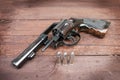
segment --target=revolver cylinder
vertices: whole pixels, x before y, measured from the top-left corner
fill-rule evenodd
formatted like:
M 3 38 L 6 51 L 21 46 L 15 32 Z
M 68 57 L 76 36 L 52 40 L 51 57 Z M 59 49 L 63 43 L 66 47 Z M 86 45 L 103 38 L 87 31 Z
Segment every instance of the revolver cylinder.
M 56 25 L 52 31 L 52 32 L 54 36 L 58 34 L 58 35 L 64 39 L 66 38 L 68 34 L 74 27 L 72 22 L 66 19 L 64 20 L 63 20 L 57 25 Z

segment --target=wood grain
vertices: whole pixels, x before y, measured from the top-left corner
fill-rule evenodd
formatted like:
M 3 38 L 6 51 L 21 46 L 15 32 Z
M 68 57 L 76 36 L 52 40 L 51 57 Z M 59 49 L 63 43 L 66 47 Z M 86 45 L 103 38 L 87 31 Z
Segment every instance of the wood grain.
M 100 56 L 105 55 L 120 55 L 120 46 L 116 45 L 116 46 L 111 45 L 113 46 L 108 45 L 110 46 L 105 45 L 101 46 L 102 45 L 75 45 L 77 46 L 69 47 L 65 47 L 67 46 L 61 47 L 55 50 L 49 47 L 45 52 L 41 52 L 41 48 L 38 52 L 37 55 L 42 55 L 40 54 L 47 55 L 57 55 L 55 54 L 59 51 L 62 52 L 66 52 L 70 53 L 70 52 L 74 51 L 76 55 L 92 55 L 90 56 L 95 55 L 102 55 Z M 1 52 L 0 55 L 4 55 L 9 56 L 14 55 L 18 55 L 27 47 L 28 47 L 29 44 L 25 45 L 23 44 L 21 45 L 1 45 L 0 48 L 1 49 L 0 52 Z
M 117 35 L 118 34 L 113 35 L 115 34 L 112 35 L 106 34 L 106 36 L 102 39 L 96 37 L 89 34 L 84 33 L 80 33 L 81 35 L 81 39 L 79 43 L 77 44 L 81 44 L 84 45 L 82 44 L 87 45 L 87 44 L 90 45 L 102 45 L 100 46 L 105 45 L 110 46 L 108 45 L 112 46 L 113 44 L 113 46 L 118 45 L 120 44 L 118 44 L 120 40 L 118 39 L 120 39 L 119 34 Z M 6 44 L 10 45 L 14 45 L 19 44 L 17 45 L 22 44 L 28 44 L 32 43 L 36 38 L 37 40 L 38 35 L 14 35 L 16 36 L 13 35 L 11 36 L 2 36 L 0 40 L 1 40 L 1 45 L 5 45 L 3 44 L 8 45 Z M 114 42 L 112 41 L 117 40 Z
M 0 16 L 1 18 L 12 19 L 59 19 L 73 17 L 77 17 L 82 18 L 87 17 L 91 18 L 106 19 L 120 19 L 120 15 L 119 9 L 120 11 L 120 5 L 119 7 L 120 1 L 118 0 L 113 1 L 111 0 L 96 0 L 98 1 L 92 0 L 84 0 L 86 1 L 80 0 L 81 1 L 77 0 L 73 1 L 72 0 L 68 1 L 68 0 L 63 1 L 59 0 L 46 1 L 40 0 L 20 0 L 10 1 L 6 0 L 1 2 L 0 11 Z M 51 14 L 53 15 L 48 15 Z M 7 5 L 4 5 L 5 4 Z M 114 13 L 115 12 L 117 13 Z
M 0 26 L 1 31 L 0 32 L 1 36 L 0 41 L 1 39 L 0 45 L 1 43 L 0 49 L 1 47 L 1 55 L 17 55 L 21 53 L 24 49 L 36 39 L 39 35 L 41 33 L 52 23 L 57 21 L 59 20 L 15 20 L 11 22 L 8 21 L 8 22 L 1 23 L 1 28 Z M 58 51 L 66 51 L 68 52 L 75 51 L 76 55 L 107 55 L 120 54 L 120 37 L 119 28 L 120 24 L 119 23 L 120 21 L 118 20 L 109 20 L 111 23 L 110 27 L 107 34 L 106 34 L 105 38 L 101 39 L 95 37 L 89 34 L 84 33 L 80 33 L 81 35 L 81 39 L 77 46 L 71 47 L 62 47 L 56 50 L 54 50 L 50 48 L 45 52 L 43 53 L 46 55 L 56 55 L 54 54 Z M 37 53 L 41 53 L 41 51 L 40 51 Z
M 119 80 L 120 72 L 120 59 L 119 57 L 109 56 L 75 56 L 75 60 L 73 65 L 61 65 L 55 64 L 56 59 L 55 56 L 38 56 L 33 60 L 24 65 L 24 67 L 23 68 L 18 70 L 13 68 L 12 64 L 11 66 L 11 60 L 15 57 L 7 57 L 1 56 L 0 59 L 1 66 L 0 67 L 0 78 L 1 80 L 5 80 L 9 79 L 14 80 L 18 79 L 21 80 L 41 80 L 39 79 L 46 80 L 67 80 L 65 79 L 74 80 L 72 79 L 79 80 L 98 80 L 102 79 L 107 80 Z
M 0 27 L 0 35 L 3 36 L 1 35 L 5 36 L 20 35 L 20 36 L 23 35 L 39 35 L 41 33 L 51 25 L 52 23 L 60 21 L 61 20 L 12 20 L 14 21 L 1 22 Z M 111 24 L 109 28 L 109 30 L 107 34 L 110 35 L 119 35 L 120 33 L 120 26 L 119 28 L 120 24 L 120 20 L 106 20 L 112 23 Z
M 119 80 L 120 78 L 120 57 L 117 55 L 120 55 L 120 0 L 0 0 L 0 80 L 55 80 Z M 36 57 L 32 60 L 27 62 L 22 68 L 18 70 L 14 68 L 11 64 L 11 61 L 18 55 L 33 41 L 52 23 L 61 20 L 59 19 L 71 18 L 69 17 L 84 18 L 91 18 L 104 19 L 110 21 L 111 23 L 110 27 L 105 37 L 106 38 L 100 39 L 85 33 L 80 33 L 81 35 L 81 40 L 76 46 L 70 47 L 61 47 L 55 50 L 51 48 L 48 48 L 43 54 L 40 49 L 37 53 Z M 75 60 L 73 65 L 59 65 L 55 63 L 56 59 L 55 55 L 58 51 L 71 53 L 70 52 L 74 51 L 76 56 L 75 55 Z
M 118 7 L 111 7 L 105 8 L 89 7 L 76 7 L 78 8 L 74 7 L 61 7 L 57 6 L 59 7 L 42 7 L 24 8 L 16 9 L 11 15 L 7 14 L 9 15 L 5 14 L 2 14 L 3 17 L 2 18 L 18 19 L 57 19 L 68 18 L 72 17 L 83 18 L 87 18 L 87 17 L 91 18 L 104 19 L 119 19 L 120 17 L 120 11 L 119 13 L 120 8 Z M 117 14 L 116 14 L 112 12 L 117 12 Z M 52 14 L 53 15 L 48 15 L 48 14 Z

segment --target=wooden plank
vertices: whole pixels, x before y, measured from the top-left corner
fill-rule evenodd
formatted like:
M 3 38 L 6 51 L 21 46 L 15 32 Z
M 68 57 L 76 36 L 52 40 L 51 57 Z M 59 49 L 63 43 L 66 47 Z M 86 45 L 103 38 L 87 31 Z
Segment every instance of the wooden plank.
M 64 52 L 68 52 L 69 53 L 73 51 L 74 51 L 76 55 L 120 55 L 120 46 L 118 45 L 115 46 L 111 45 L 112 46 L 108 45 L 110 46 L 104 45 L 86 45 L 88 44 L 84 45 L 80 44 L 81 45 L 77 45 L 70 47 L 65 47 L 67 46 L 60 47 L 56 49 L 53 49 L 49 47 L 45 52 L 41 52 L 41 48 L 38 52 L 37 55 L 42 55 L 40 54 L 49 55 L 54 55 L 59 51 Z M 0 45 L 0 55 L 9 55 L 7 56 L 13 55 L 17 55 L 21 53 L 29 44 L 26 45 L 24 44 L 19 45 L 21 44 L 17 45 Z
M 11 59 L 12 61 L 14 57 L 8 57 L 0 56 L 0 64 L 1 62 L 0 71 L 0 79 L 3 80 L 9 80 L 7 79 L 14 80 L 18 79 L 21 80 L 55 80 L 67 80 L 65 79 L 71 80 L 75 79 L 76 80 L 102 80 L 100 79 L 109 80 L 119 80 L 120 76 L 120 59 L 119 57 L 101 56 L 75 56 L 75 60 L 73 65 L 61 65 L 55 64 L 56 59 L 55 56 L 38 56 L 34 59 L 30 61 L 26 64 L 22 68 L 18 70 L 14 68 L 10 65 L 11 63 Z
M 49 25 L 54 22 L 57 22 L 54 20 L 50 20 L 40 21 L 42 20 L 38 21 L 40 20 L 34 21 L 30 21 L 26 20 L 28 21 L 15 21 L 7 25 L 1 25 L 0 29 L 1 33 L 0 31 L 1 39 L 0 37 L 1 42 L 0 44 L 4 45 L 5 44 L 9 44 L 7 45 L 11 44 L 13 45 L 16 44 L 29 44 L 39 36 L 39 34 L 43 32 L 48 26 Z M 120 45 L 118 44 L 119 42 L 119 38 L 120 38 L 119 36 L 120 32 L 119 34 L 120 30 L 119 32 L 120 28 L 119 30 L 120 23 L 119 25 L 119 20 L 111 20 L 111 24 L 108 32 L 105 37 L 106 38 L 100 39 L 95 37 L 87 34 L 85 33 L 81 33 L 81 37 L 82 37 L 80 42 L 79 44 L 97 45 Z M 89 41 L 88 39 L 89 37 Z
M 10 8 L 17 7 L 15 8 L 22 7 L 30 7 L 28 8 L 32 7 L 36 7 L 40 6 L 38 7 L 45 6 L 95 6 L 99 5 L 99 7 L 105 7 L 105 6 L 109 7 L 114 5 L 115 6 L 119 6 L 120 1 L 118 0 L 113 0 L 115 1 L 111 0 L 101 0 L 103 1 L 99 0 L 73 0 L 75 1 L 71 0 L 49 0 L 51 1 L 47 0 L 41 0 L 43 1 L 39 0 L 41 1 L 37 0 L 14 0 L 8 1 L 10 0 L 3 0 L 5 1 L 1 1 L 0 9 L 1 8 Z
M 72 17 L 85 18 L 89 17 L 90 18 L 107 19 L 119 19 L 120 17 L 120 11 L 119 13 L 120 8 L 118 6 L 117 8 L 115 7 L 99 8 L 93 7 L 76 7 L 78 8 L 74 7 L 36 7 L 38 8 L 34 7 L 36 8 L 26 8 L 16 9 L 13 14 L 17 14 L 15 15 L 10 16 L 10 18 L 15 19 L 56 19 L 67 18 Z M 53 15 L 48 15 L 48 14 L 52 14 Z M 114 13 L 115 12 L 117 13 Z
M 1 29 L 0 35 L 3 35 L 0 37 L 1 43 L 0 41 L 1 54 L 4 55 L 9 55 L 20 54 L 31 42 L 37 38 L 39 34 L 43 32 L 48 26 L 49 25 L 54 22 L 59 20 L 14 20 L 14 21 L 9 23 L 9 21 L 2 23 L 1 24 L 0 31 Z M 120 40 L 119 33 L 120 28 L 119 30 L 120 23 L 119 25 L 119 20 L 109 20 L 112 22 L 108 32 L 105 37 L 106 38 L 100 39 L 95 37 L 84 33 L 81 33 L 81 40 L 78 45 L 74 46 L 76 47 L 67 48 L 63 47 L 54 51 L 54 50 L 49 49 L 43 54 L 49 55 L 53 55 L 58 51 L 76 51 L 76 54 L 79 55 L 107 55 L 118 54 L 120 53 L 119 48 L 120 50 Z M 41 53 L 40 51 L 39 53 Z M 82 50 L 79 50 L 80 49 Z M 50 52 L 52 53 L 49 53 Z
M 108 45 L 112 46 L 111 45 L 115 46 L 116 45 L 120 45 L 117 43 L 120 43 L 120 36 L 118 35 L 110 35 L 106 34 L 106 36 L 102 39 L 96 37 L 89 34 L 84 33 L 80 33 L 81 37 L 81 39 L 79 43 L 77 44 L 88 45 L 100 45 L 98 46 L 103 45 L 105 45 L 110 46 Z M 6 46 L 6 44 L 11 45 L 28 44 L 30 44 L 36 39 L 37 39 L 38 36 L 33 35 L 25 36 L 21 35 L 23 36 L 18 35 L 20 36 L 11 36 L 7 35 L 9 36 L 1 36 L 0 42 L 1 40 L 0 44 L 3 45 L 5 44 Z
M 95 0 L 89 1 L 68 1 L 49 1 L 29 0 L 31 1 L 24 0 L 12 1 L 4 0 L 6 1 L 2 1 L 0 7 L 0 16 L 1 18 L 18 19 L 57 19 L 73 17 L 88 17 L 93 18 L 116 19 L 120 19 L 119 13 L 120 7 L 119 5 L 120 3 L 118 0 L 116 1 L 107 1 L 109 0 L 103 1 L 93 1 Z M 49 13 L 53 15 L 48 15 Z M 115 12 L 117 13 L 114 13 Z
M 49 0 L 51 1 L 47 0 L 41 0 L 43 1 L 39 0 L 14 0 L 8 1 L 10 0 L 3 0 L 5 1 L 1 1 L 0 9 L 1 8 L 5 8 L 3 9 L 9 8 L 13 8 L 26 7 L 30 7 L 28 8 L 32 7 L 36 7 L 51 6 L 77 6 L 75 7 L 80 6 L 95 6 L 99 5 L 99 7 L 105 7 L 108 6 L 106 7 L 115 6 L 119 6 L 120 1 L 118 0 L 113 0 L 115 1 L 111 0 L 101 0 L 103 1 L 99 0 L 73 0 L 75 1 L 71 0 Z
M 50 14 L 48 18 L 47 15 L 51 12 L 51 14 L 58 14 L 56 16 L 54 15 L 54 19 L 55 18 L 60 19 L 65 17 L 69 17 L 70 15 L 74 17 L 74 16 L 79 17 L 87 17 L 89 16 L 94 17 L 98 14 L 99 14 L 98 18 L 107 18 L 108 16 L 105 17 L 104 15 L 105 13 L 109 13 L 112 17 L 112 15 L 110 14 L 117 11 L 119 12 L 120 8 L 119 10 L 120 5 L 119 7 L 120 1 L 118 0 L 101 0 L 103 1 L 99 0 L 69 0 L 70 1 L 66 0 L 49 0 L 51 1 L 45 0 L 40 1 L 42 0 L 3 0 L 5 1 L 1 1 L 0 6 L 0 17 L 3 18 L 11 18 L 11 15 L 15 20 L 14 14 L 15 16 L 17 12 L 18 13 L 20 14 L 17 14 L 17 18 L 21 19 L 26 18 L 24 19 L 28 18 L 32 19 L 36 17 L 32 15 L 33 14 L 35 14 L 44 15 L 45 17 L 38 16 L 37 19 L 46 19 L 46 18 L 47 17 L 47 20 L 49 18 L 53 18 L 53 16 L 50 16 Z M 86 16 L 81 16 L 81 15 L 85 13 L 86 14 Z M 76 16 L 76 11 L 79 15 L 79 16 Z M 21 9 L 26 10 L 28 11 L 21 11 Z M 99 12 L 95 12 L 93 11 L 96 10 Z M 64 9 L 60 7 L 65 7 L 65 9 Z M 60 13 L 61 13 L 61 16 L 60 14 L 58 18 L 58 15 Z M 28 16 L 24 17 L 26 16 L 23 16 L 27 14 Z M 32 12 L 30 11 L 34 11 L 32 13 L 32 14 L 31 14 L 30 13 Z M 91 14 L 87 14 L 86 13 L 89 13 L 91 12 Z M 52 7 L 56 7 L 56 9 L 55 9 Z M 79 8 L 74 8 L 74 7 L 78 7 Z M 93 12 L 94 12 L 94 14 L 92 14 Z M 67 16 L 64 15 L 68 14 L 67 15 Z M 118 16 L 120 15 L 118 14 L 117 14 Z M 29 15 L 31 15 L 31 18 Z M 71 11 L 72 8 L 72 13 Z M 36 10 L 41 10 L 39 11 Z M 62 14 L 61 12 L 62 10 Z M 109 12 L 111 11 L 111 13 Z M 117 16 L 116 18 L 118 18 Z M 104 8 L 101 8 L 102 7 Z M 87 8 L 89 9 L 86 9 Z M 107 8 L 109 9 L 106 9 Z M 44 11 L 45 10 L 47 11 Z
M 2 22 L 1 20 L 0 27 L 0 34 L 2 37 L 2 35 L 6 36 L 10 35 L 8 36 L 17 35 L 39 35 L 41 33 L 53 23 L 56 22 L 61 21 L 59 20 L 14 20 L 10 22 L 9 20 L 7 24 L 7 22 Z M 113 35 L 118 34 L 116 35 L 120 34 L 120 26 L 119 28 L 120 24 L 120 21 L 118 20 L 107 20 L 111 22 L 111 24 L 109 28 L 108 34 L 112 34 Z
M 65 0 L 5 0 L 0 2 L 0 80 L 34 80 L 74 80 L 119 80 L 120 78 L 120 60 L 119 56 L 107 56 L 110 55 L 120 55 L 120 23 L 119 25 L 120 21 L 119 22 L 120 16 L 120 0 Z M 90 18 L 105 19 L 109 19 L 112 23 L 107 34 L 106 34 L 105 38 L 101 39 L 96 38 L 90 35 L 84 33 L 80 33 L 82 38 L 78 45 L 71 47 L 61 47 L 56 50 L 49 48 L 43 53 L 39 50 L 35 58 L 27 63 L 22 69 L 18 70 L 13 68 L 12 64 L 11 66 L 11 61 L 25 49 L 31 42 L 37 38 L 40 33 L 44 30 L 52 23 L 61 19 L 65 18 L 69 18 L 70 17 L 83 18 L 87 17 Z M 75 61 L 73 65 L 61 65 L 55 64 L 56 58 L 55 56 L 51 56 L 51 55 L 55 55 L 58 51 L 71 53 L 70 52 L 74 51 L 76 56 L 75 57 Z

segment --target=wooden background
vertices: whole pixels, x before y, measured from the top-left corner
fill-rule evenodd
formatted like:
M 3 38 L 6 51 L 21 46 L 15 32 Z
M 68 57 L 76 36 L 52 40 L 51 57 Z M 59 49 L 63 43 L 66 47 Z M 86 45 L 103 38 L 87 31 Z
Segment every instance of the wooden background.
M 120 0 L 0 0 L 0 80 L 120 80 L 120 56 L 119 58 L 120 52 Z M 56 50 L 54 50 L 50 48 L 45 51 L 47 52 L 42 53 L 38 51 L 37 55 L 34 59 L 30 61 L 22 68 L 18 70 L 14 68 L 11 64 L 11 60 L 12 60 L 18 55 L 34 40 L 52 23 L 61 20 L 59 19 L 71 18 L 69 17 L 82 18 L 89 18 L 104 19 L 110 21 L 111 23 L 109 30 L 105 37 L 106 38 L 100 39 L 85 33 L 81 33 L 81 40 L 78 45 L 71 47 L 62 47 Z M 73 65 L 56 65 L 55 62 L 56 59 L 55 55 L 57 51 L 66 52 L 70 53 L 70 52 L 74 51 L 76 55 L 75 60 Z

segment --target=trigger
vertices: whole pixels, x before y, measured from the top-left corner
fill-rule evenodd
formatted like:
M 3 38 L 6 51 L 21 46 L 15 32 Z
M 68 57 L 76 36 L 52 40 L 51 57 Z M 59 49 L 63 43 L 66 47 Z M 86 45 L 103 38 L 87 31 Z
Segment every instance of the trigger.
M 67 39 L 73 42 L 75 41 L 74 37 L 70 36 L 68 37 L 67 38 Z
M 51 46 L 56 49 L 56 48 L 64 45 L 64 42 L 63 41 L 60 41 L 52 43 L 52 45 Z
M 70 36 L 69 34 L 67 38 L 67 39 L 73 42 L 69 44 L 64 41 L 63 40 L 64 44 L 64 45 L 68 46 L 72 46 L 77 44 L 80 40 L 81 38 L 80 34 L 76 33 L 78 32 L 72 31 Z M 77 37 L 77 38 L 76 39 L 76 37 Z

